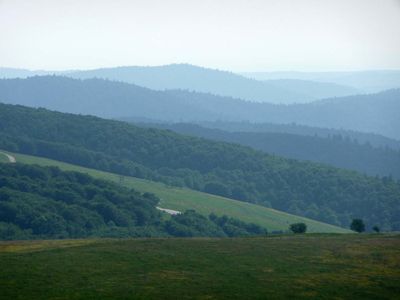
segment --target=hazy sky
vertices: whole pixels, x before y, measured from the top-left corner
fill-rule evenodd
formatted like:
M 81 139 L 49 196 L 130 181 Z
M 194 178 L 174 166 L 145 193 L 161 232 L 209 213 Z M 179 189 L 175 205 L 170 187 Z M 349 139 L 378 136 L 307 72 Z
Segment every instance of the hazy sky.
M 400 69 L 400 0 L 145 0 L 141 1 L 135 0 L 0 0 L 0 66 L 36 69 L 70 69 L 125 65 L 157 65 L 181 62 L 235 71 L 316 70 Z

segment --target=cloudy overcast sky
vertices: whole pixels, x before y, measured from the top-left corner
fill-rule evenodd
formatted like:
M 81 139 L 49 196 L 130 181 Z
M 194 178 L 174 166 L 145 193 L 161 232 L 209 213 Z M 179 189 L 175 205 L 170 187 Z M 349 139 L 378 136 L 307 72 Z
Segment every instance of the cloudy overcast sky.
M 35 69 L 78 69 L 126 65 L 159 65 L 173 63 L 187 63 L 234 71 L 267 71 L 286 70 L 313 71 L 338 70 L 400 69 L 400 0 L 195 0 L 95 0 L 0 0 L 0 66 Z

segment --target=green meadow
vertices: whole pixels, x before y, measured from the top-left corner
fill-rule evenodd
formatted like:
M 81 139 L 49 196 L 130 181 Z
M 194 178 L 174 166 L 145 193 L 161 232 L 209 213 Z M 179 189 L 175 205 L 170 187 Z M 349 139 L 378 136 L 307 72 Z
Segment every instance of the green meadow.
M 97 239 L 89 240 L 25 241 L 0 242 L 0 299 L 189 299 L 397 299 L 400 294 L 400 235 L 308 234 L 298 236 L 292 235 L 257 238 L 192 238 L 186 238 L 101 240 Z

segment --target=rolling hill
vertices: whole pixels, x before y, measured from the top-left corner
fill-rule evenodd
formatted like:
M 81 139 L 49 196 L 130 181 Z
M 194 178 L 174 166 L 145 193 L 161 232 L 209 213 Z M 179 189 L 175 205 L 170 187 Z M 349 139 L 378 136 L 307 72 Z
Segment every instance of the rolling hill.
M 79 80 L 54 76 L 44 76 L 25 79 L 6 79 L 0 80 L 0 100 L 5 103 L 19 104 L 37 107 L 43 107 L 64 112 L 95 115 L 108 118 L 146 118 L 165 121 L 196 122 L 203 121 L 244 121 L 278 123 L 295 123 L 312 126 L 342 129 L 348 129 L 381 134 L 394 139 L 400 139 L 400 123 L 397 113 L 400 109 L 400 90 L 391 90 L 375 94 L 353 96 L 323 100 L 307 104 L 277 105 L 262 103 L 253 103 L 236 99 L 186 91 L 156 91 L 129 84 L 97 79 Z
M 30 164 L 45 166 L 55 166 L 65 171 L 71 171 L 84 173 L 96 178 L 114 182 L 143 193 L 151 193 L 156 195 L 161 200 L 157 205 L 163 208 L 176 210 L 182 212 L 193 209 L 197 212 L 207 216 L 213 213 L 219 216 L 225 215 L 236 218 L 242 221 L 250 223 L 254 223 L 267 229 L 271 232 L 276 231 L 287 231 L 289 224 L 299 222 L 303 222 L 307 224 L 308 232 L 343 233 L 349 233 L 350 230 L 298 216 L 293 215 L 262 206 L 243 202 L 223 197 L 183 188 L 174 187 L 161 183 L 128 176 L 121 177 L 117 174 L 83 167 L 54 160 L 16 153 L 11 153 L 19 163 Z
M 41 156 L 92 168 L 166 183 L 171 185 L 180 186 L 270 207 L 322 221 L 347 227 L 352 217 L 361 217 L 371 226 L 376 224 L 387 230 L 398 228 L 400 215 L 398 203 L 400 194 L 400 183 L 390 178 L 377 178 L 365 176 L 358 173 L 309 162 L 301 162 L 266 154 L 244 146 L 184 136 L 166 130 L 140 128 L 123 122 L 102 119 L 91 116 L 82 116 L 16 106 L 0 104 L 0 148 L 11 151 Z
M 218 215 L 214 213 L 202 215 L 192 210 L 186 210 L 168 217 L 164 216 L 156 206 L 159 200 L 155 195 L 147 192 L 140 193 L 132 188 L 128 189 L 119 184 L 92 177 L 90 175 L 72 171 L 63 171 L 53 165 L 49 166 L 29 165 L 18 162 L 11 164 L 0 164 L 0 240 L 41 239 L 59 238 L 108 237 L 166 237 L 170 236 L 183 237 L 230 237 L 267 235 L 267 229 L 251 222 L 246 222 L 224 214 Z M 309 220 L 304 220 L 311 223 L 315 230 L 324 229 L 336 232 L 346 232 L 339 228 Z M 279 212 L 270 212 L 277 218 L 272 218 L 271 223 L 278 223 L 288 219 L 282 213 L 282 218 L 276 221 L 280 216 Z

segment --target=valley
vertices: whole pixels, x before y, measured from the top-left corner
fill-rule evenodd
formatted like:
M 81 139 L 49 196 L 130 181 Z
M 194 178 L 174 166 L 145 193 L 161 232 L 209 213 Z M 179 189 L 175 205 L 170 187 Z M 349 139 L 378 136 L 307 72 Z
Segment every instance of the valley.
M 398 300 L 400 293 L 400 9 L 398 0 L 295 1 L 241 0 L 146 0 L 91 1 L 87 0 L 0 0 L 0 300 L 262 300 L 377 300 Z

